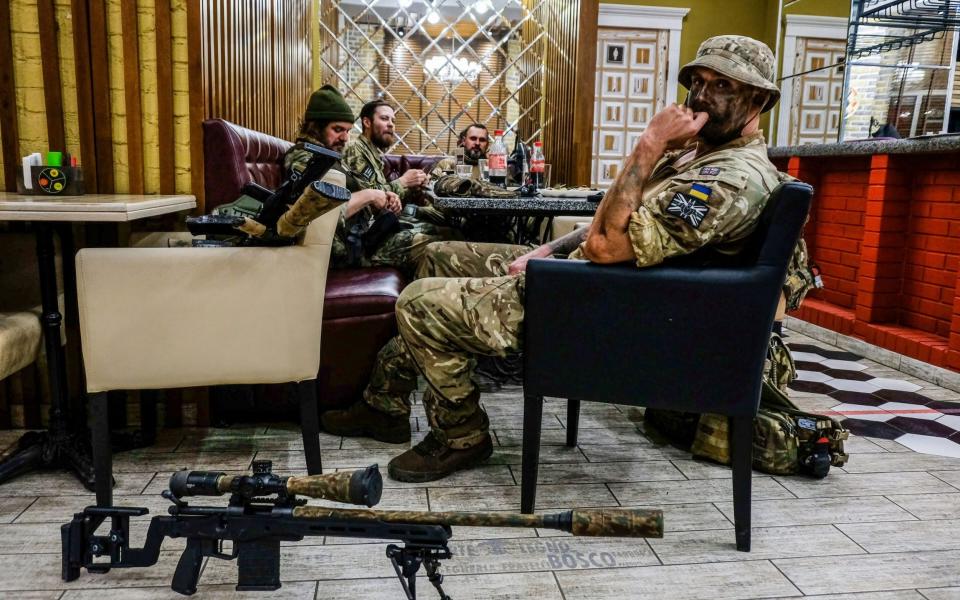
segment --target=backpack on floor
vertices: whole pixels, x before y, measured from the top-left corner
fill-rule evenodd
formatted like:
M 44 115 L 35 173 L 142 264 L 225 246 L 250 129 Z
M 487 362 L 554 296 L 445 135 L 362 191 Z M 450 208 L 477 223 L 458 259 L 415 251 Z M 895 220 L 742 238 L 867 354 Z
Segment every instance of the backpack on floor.
M 759 410 L 754 420 L 753 443 L 753 467 L 760 471 L 773 474 L 803 474 L 818 478 L 826 477 L 831 466 L 843 466 L 849 457 L 844 451 L 843 443 L 850 435 L 836 418 L 803 411 L 792 402 L 785 393 L 787 386 L 796 376 L 793 360 L 779 335 L 772 334 L 765 368 Z M 731 464 L 728 417 L 712 414 L 699 414 L 659 409 L 646 409 L 645 422 L 676 442 L 690 448 L 693 456 L 724 464 Z

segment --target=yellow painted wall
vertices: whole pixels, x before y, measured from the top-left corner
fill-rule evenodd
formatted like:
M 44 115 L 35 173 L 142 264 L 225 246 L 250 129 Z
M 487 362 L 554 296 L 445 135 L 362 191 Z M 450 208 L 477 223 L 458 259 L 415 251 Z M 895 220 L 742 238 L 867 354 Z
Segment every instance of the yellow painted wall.
M 11 10 L 19 136 L 21 155 L 36 151 L 45 152 L 48 148 L 36 0 L 11 0 Z M 154 0 L 139 0 L 138 5 L 144 169 L 146 193 L 159 193 L 159 175 L 155 13 Z M 189 90 L 187 67 L 187 0 L 172 0 L 173 99 L 176 190 L 181 193 L 191 193 L 190 169 Z M 115 186 L 118 193 L 129 192 L 129 172 L 120 0 L 106 0 L 107 16 L 110 90 L 109 95 L 111 104 Z M 84 161 L 80 149 L 70 0 L 56 0 L 64 116 L 67 151 Z M 0 163 L 0 179 L 4 172 Z
M 690 9 L 683 23 L 681 37 L 680 60 L 682 65 L 694 58 L 699 44 L 708 37 L 724 34 L 746 35 L 768 42 L 766 35 L 767 26 L 766 17 L 767 0 L 616 0 L 615 4 L 680 8 Z

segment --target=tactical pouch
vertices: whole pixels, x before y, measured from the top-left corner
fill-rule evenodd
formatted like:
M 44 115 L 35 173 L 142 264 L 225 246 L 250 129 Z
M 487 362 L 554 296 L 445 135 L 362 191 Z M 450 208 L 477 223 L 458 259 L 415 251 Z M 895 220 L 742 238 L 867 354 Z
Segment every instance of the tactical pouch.
M 789 385 L 796 377 L 796 367 L 791 354 L 779 334 L 772 332 L 768 348 L 764 371 L 764 380 L 770 382 L 786 394 Z
M 213 210 L 211 214 L 216 215 L 247 217 L 255 219 L 259 213 L 263 205 L 262 201 L 246 193 L 245 193 L 232 202 L 220 205 Z

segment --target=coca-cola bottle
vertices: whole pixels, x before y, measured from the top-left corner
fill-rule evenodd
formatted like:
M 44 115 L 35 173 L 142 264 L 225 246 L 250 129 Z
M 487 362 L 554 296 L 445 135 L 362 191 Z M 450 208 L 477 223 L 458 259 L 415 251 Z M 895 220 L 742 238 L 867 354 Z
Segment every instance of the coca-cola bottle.
M 490 183 L 502 187 L 506 187 L 507 170 L 507 153 L 506 148 L 503 142 L 503 130 L 495 130 L 494 141 L 489 150 L 487 157 Z
M 535 142 L 530 162 L 530 171 L 532 186 L 536 189 L 541 189 L 544 187 L 545 165 L 545 159 L 542 148 L 542 141 Z

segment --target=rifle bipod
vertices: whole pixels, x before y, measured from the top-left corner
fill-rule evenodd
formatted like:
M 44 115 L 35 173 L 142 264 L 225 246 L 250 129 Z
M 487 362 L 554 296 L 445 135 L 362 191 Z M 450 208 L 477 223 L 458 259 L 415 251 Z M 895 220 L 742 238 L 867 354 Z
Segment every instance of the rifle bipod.
M 433 546 L 409 545 L 402 547 L 390 543 L 386 549 L 386 555 L 390 560 L 400 581 L 408 600 L 416 600 L 416 576 L 422 563 L 425 568 L 429 581 L 437 590 L 441 600 L 453 600 L 450 596 L 445 593 L 441 586 L 443 579 L 443 575 L 439 573 L 440 561 L 451 558 L 452 554 L 447 546 Z

